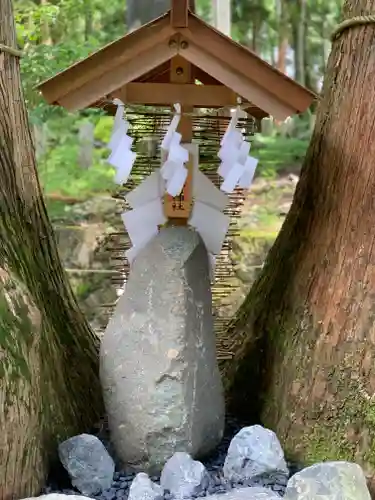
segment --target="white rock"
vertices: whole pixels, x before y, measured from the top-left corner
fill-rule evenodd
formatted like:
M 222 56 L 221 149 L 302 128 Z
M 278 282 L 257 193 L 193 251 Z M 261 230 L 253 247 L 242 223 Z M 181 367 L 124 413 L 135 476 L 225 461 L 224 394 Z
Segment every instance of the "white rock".
M 189 498 L 193 495 L 198 493 L 206 488 L 209 482 L 209 476 L 204 466 L 201 462 L 193 460 L 187 453 L 181 452 L 176 452 L 167 462 L 164 467 L 161 474 L 160 483 L 161 487 L 165 490 L 169 490 L 176 499 Z
M 51 494 L 42 495 L 37 497 L 28 497 L 21 500 L 32 500 L 36 499 L 49 500 L 94 500 L 89 497 L 84 496 L 80 495 L 68 495 L 55 493 L 51 493 Z
M 288 482 L 284 500 L 372 500 L 367 486 L 365 476 L 360 466 L 354 463 L 336 461 L 330 462 L 318 463 L 306 468 L 292 476 Z
M 130 487 L 129 492 L 128 500 L 155 500 L 163 498 L 163 489 L 157 484 L 151 481 L 148 475 L 144 473 L 138 473 L 133 480 Z
M 231 480 L 238 481 L 246 479 L 251 479 L 256 476 L 262 474 L 276 473 L 288 475 L 288 469 L 284 458 L 284 454 L 278 438 L 274 432 L 259 425 L 242 428 L 232 439 L 228 450 L 223 469 L 224 477 Z
M 280 496 L 274 492 L 270 489 L 261 487 L 243 487 L 245 488 L 234 489 L 224 494 L 212 495 L 209 496 L 209 500 L 280 500 Z
M 198 234 L 187 227 L 170 227 L 163 229 L 140 251 L 132 265 L 124 294 L 119 298 L 113 315 L 108 324 L 101 343 L 101 379 L 112 439 L 120 460 L 140 472 L 144 471 L 152 475 L 160 472 L 166 461 L 177 451 L 184 451 L 195 457 L 209 453 L 221 440 L 224 427 L 224 394 L 217 362 L 213 323 L 209 260 L 205 245 Z
M 85 495 L 93 495 L 97 494 L 111 486 L 115 469 L 115 464 L 102 443 L 96 436 L 85 434 L 72 437 L 60 444 L 58 449 L 60 461 L 68 472 L 72 483 L 79 491 Z

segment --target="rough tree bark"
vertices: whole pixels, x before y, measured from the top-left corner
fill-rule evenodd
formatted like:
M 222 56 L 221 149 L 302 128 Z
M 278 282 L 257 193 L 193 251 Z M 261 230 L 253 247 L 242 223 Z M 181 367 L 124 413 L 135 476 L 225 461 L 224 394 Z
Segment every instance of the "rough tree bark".
M 97 341 L 77 305 L 60 262 L 53 233 L 46 211 L 37 177 L 33 147 L 20 83 L 19 62 L 16 57 L 0 52 L 0 305 L 0 465 L 0 500 L 32 496 L 39 493 L 47 472 L 49 461 L 56 451 L 57 443 L 69 435 L 89 429 L 102 413 L 102 402 L 98 374 Z M 11 0 L 0 0 L 0 42 L 11 47 L 16 46 Z
M 248 415 L 259 409 L 263 423 L 276 431 L 288 453 L 307 463 L 327 459 L 344 459 L 353 460 L 363 465 L 374 492 L 375 478 L 375 237 L 374 229 L 375 219 L 375 59 L 374 55 L 375 25 L 349 28 L 333 45 L 327 69 L 322 100 L 319 105 L 315 127 L 290 212 L 268 257 L 262 273 L 250 292 L 229 330 L 239 345 L 233 362 L 223 367 L 229 400 L 236 410 L 244 409 Z M 345 0 L 344 18 L 375 12 L 375 0 Z

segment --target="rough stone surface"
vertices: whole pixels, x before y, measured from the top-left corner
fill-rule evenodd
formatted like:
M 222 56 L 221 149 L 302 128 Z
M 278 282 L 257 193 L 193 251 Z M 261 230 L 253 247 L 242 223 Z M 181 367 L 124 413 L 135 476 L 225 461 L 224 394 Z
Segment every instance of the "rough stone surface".
M 212 500 L 280 500 L 281 497 L 278 494 L 267 488 L 261 487 L 246 487 L 242 488 L 234 489 L 226 493 L 218 495 L 210 495 L 209 499 Z
M 335 461 L 337 462 L 327 462 L 315 464 L 297 473 L 289 480 L 284 498 L 286 500 L 372 500 L 367 486 L 365 476 L 360 466 L 354 463 Z
M 209 476 L 206 469 L 202 463 L 194 460 L 186 452 L 176 452 L 167 462 L 164 467 L 161 474 L 160 483 L 162 488 L 169 491 L 176 499 L 190 498 L 202 491 L 205 491 L 209 483 Z
M 102 443 L 96 436 L 85 434 L 72 437 L 60 444 L 58 451 L 61 462 L 68 472 L 71 479 L 72 485 L 85 495 L 94 495 L 110 487 L 112 483 L 115 470 L 115 464 Z
M 128 500 L 162 500 L 163 496 L 163 489 L 157 484 L 151 481 L 148 475 L 144 473 L 138 473 L 132 482 L 130 488 L 129 493 Z
M 235 435 L 230 444 L 223 468 L 224 477 L 232 481 L 236 481 L 250 479 L 260 475 L 276 473 L 288 475 L 289 473 L 282 448 L 278 439 L 274 432 L 259 425 L 245 427 Z
M 120 298 L 102 339 L 101 352 L 101 377 L 112 439 L 115 444 L 117 453 L 122 462 L 152 473 L 158 472 L 175 451 L 184 451 L 197 458 L 212 450 L 221 441 L 224 424 L 224 400 L 222 384 L 217 364 L 213 326 L 208 255 L 203 242 L 197 233 L 186 227 L 163 228 L 138 255 L 133 264 L 124 294 Z
M 32 500 L 36 499 L 47 500 L 83 500 L 88 499 L 86 500 L 91 500 L 90 497 L 87 497 L 80 495 L 56 493 L 51 493 L 49 494 L 41 495 L 37 497 L 28 497 L 21 500 Z

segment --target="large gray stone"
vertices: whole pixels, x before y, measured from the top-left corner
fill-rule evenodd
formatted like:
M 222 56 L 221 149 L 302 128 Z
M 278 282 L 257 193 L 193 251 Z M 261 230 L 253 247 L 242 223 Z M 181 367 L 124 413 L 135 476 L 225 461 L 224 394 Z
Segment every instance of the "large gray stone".
M 120 298 L 102 339 L 101 352 L 101 378 L 112 437 L 118 456 L 123 462 L 152 473 L 160 472 L 165 462 L 177 451 L 187 452 L 194 458 L 202 456 L 212 450 L 222 438 L 224 423 L 224 402 L 223 389 L 217 364 L 213 326 L 209 263 L 207 251 L 199 235 L 187 227 L 165 228 L 139 253 L 132 266 L 124 294 Z
M 77 488 L 80 492 L 87 496 L 97 494 L 111 486 L 115 469 L 114 462 L 101 441 L 95 436 L 87 434 L 81 434 L 70 438 L 59 445 L 58 450 L 60 461 L 68 472 L 73 486 Z
M 138 473 L 133 480 L 130 487 L 129 491 L 128 500 L 163 500 L 163 491 L 162 487 L 152 481 L 147 474 L 143 473 Z
M 160 484 L 163 489 L 169 491 L 173 496 L 176 499 L 190 498 L 203 492 L 209 484 L 210 479 L 207 470 L 201 462 L 193 460 L 190 455 L 184 452 L 176 452 L 166 463 L 161 473 Z
M 274 432 L 259 425 L 252 425 L 254 426 L 244 427 L 238 432 L 231 441 L 224 464 L 223 469 L 224 476 L 230 480 L 239 481 L 253 478 L 260 475 L 274 473 L 288 475 L 289 473 L 282 448 L 278 439 Z
M 354 463 L 335 461 L 337 462 L 327 462 L 315 464 L 302 470 L 294 475 L 288 482 L 284 500 L 372 500 L 367 486 L 365 476 L 360 466 Z

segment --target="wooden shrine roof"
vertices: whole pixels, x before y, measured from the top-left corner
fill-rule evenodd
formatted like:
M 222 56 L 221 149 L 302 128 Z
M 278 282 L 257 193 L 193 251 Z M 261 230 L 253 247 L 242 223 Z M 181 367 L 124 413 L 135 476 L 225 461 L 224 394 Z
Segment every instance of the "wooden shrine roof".
M 180 103 L 200 107 L 211 107 L 234 106 L 239 95 L 244 103 L 249 103 L 248 112 L 259 118 L 270 115 L 280 120 L 306 110 L 316 98 L 315 94 L 305 88 L 264 61 L 252 51 L 235 42 L 212 27 L 189 11 L 186 27 L 177 27 L 171 21 L 173 12 L 169 12 L 112 43 L 39 85 L 39 89 L 48 103 L 62 106 L 71 111 L 88 107 L 101 106 L 115 97 L 120 97 L 125 103 L 168 104 L 186 99 Z M 168 83 L 170 60 L 178 54 L 192 64 L 193 77 L 204 85 L 185 85 L 183 94 L 181 85 Z M 165 98 L 170 101 L 164 103 Z

